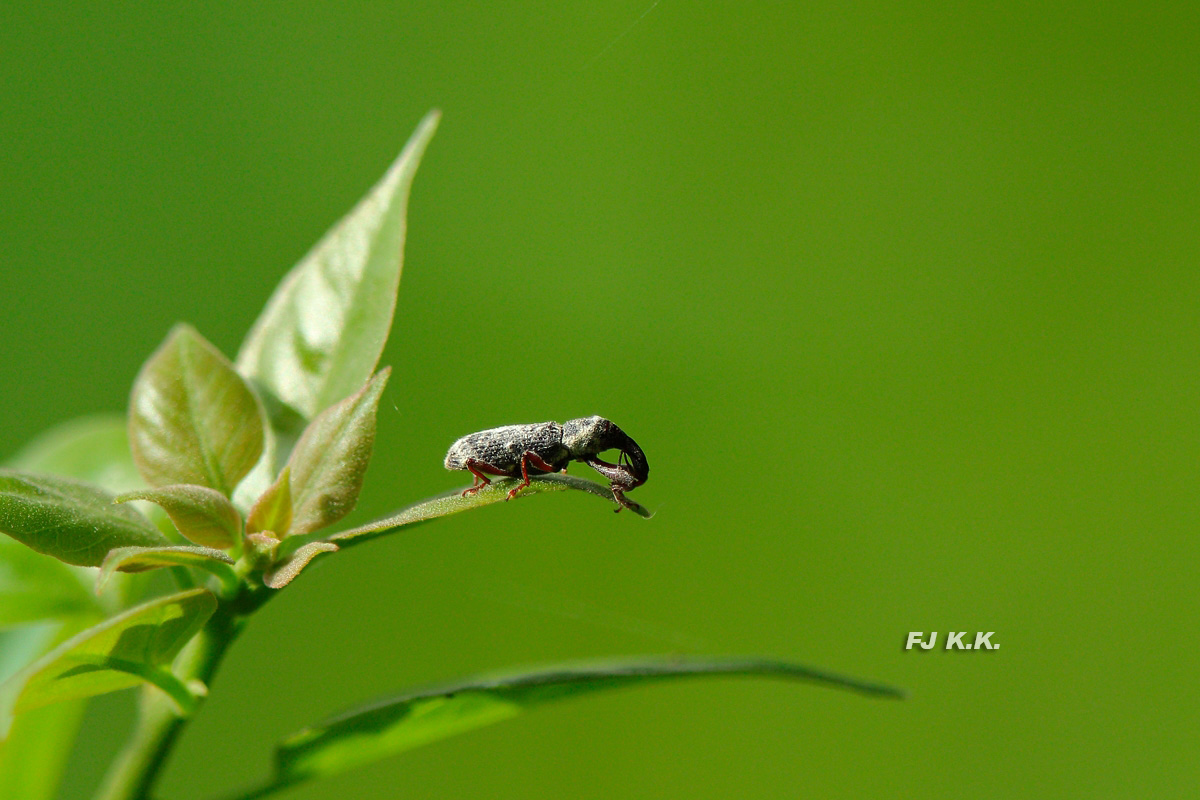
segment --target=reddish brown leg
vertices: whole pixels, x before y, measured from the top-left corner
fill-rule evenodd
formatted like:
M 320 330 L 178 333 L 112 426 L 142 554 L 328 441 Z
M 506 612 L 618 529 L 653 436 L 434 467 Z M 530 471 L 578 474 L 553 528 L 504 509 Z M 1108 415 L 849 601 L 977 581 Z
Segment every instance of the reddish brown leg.
M 628 471 L 622 467 L 593 457 L 586 460 L 589 465 L 610 480 L 610 488 L 618 505 L 615 510 L 618 514 L 623 508 L 633 508 L 632 503 L 625 498 L 624 491 L 629 488 L 637 488 Z
M 490 479 L 484 474 L 485 472 L 496 476 L 507 476 L 508 473 L 490 464 L 474 459 L 467 459 L 465 464 L 467 469 L 471 472 L 475 479 L 475 481 L 472 486 L 462 492 L 462 496 L 465 497 L 476 493 L 485 486 L 491 483 Z
M 546 473 L 553 473 L 557 471 L 556 468 L 549 464 L 538 455 L 532 451 L 527 451 L 522 455 L 521 462 L 521 473 L 524 481 L 509 492 L 505 500 L 511 500 L 522 489 L 530 486 L 530 479 L 528 471 L 530 465 L 539 470 Z
M 624 496 L 624 487 L 619 484 L 614 483 L 610 488 L 619 506 L 614 510 L 617 514 L 624 508 L 633 508 L 633 504 Z

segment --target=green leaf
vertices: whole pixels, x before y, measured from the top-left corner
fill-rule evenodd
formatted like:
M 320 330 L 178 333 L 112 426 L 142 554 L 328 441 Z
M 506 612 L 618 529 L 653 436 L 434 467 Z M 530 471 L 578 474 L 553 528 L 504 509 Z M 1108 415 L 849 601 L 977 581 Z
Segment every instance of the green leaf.
M 55 797 L 86 707 L 86 702 L 77 700 L 58 704 L 28 712 L 16 720 L 7 738 L 0 747 L 0 797 L 28 800 L 51 800 Z
M 134 500 L 144 500 L 154 503 L 164 509 L 180 533 L 191 542 L 211 548 L 226 549 L 233 547 L 240 541 L 242 524 L 240 515 L 229 500 L 218 491 L 203 486 L 189 485 L 173 485 L 158 488 L 129 492 L 115 497 L 115 502 L 122 503 Z
M 60 645 L 7 682 L 3 688 L 11 702 L 10 713 L 18 714 L 54 703 L 111 692 L 148 682 L 162 689 L 186 711 L 195 703 L 192 693 L 168 668 L 180 650 L 200 629 L 216 608 L 216 596 L 204 589 L 195 589 L 150 601 L 83 631 Z M 2 719 L 0 728 L 7 730 L 10 719 Z
M 504 501 L 509 490 L 518 483 L 517 479 L 496 480 L 473 495 L 463 496 L 460 488 L 415 504 L 385 518 L 330 536 L 328 540 L 344 546 L 360 543 L 417 523 Z M 531 477 L 531 485 L 521 490 L 515 499 L 547 492 L 564 491 L 570 489 L 578 490 L 606 499 L 615 504 L 616 500 L 608 488 L 589 480 L 566 474 L 558 473 Z M 647 519 L 652 516 L 650 511 L 633 502 L 635 514 Z
M 53 800 L 81 721 L 86 702 L 77 700 L 57 704 L 23 714 L 15 723 L 7 738 L 0 746 L 0 797 L 27 800 Z M 50 625 L 28 626 L 12 631 L 0 632 L 0 682 L 77 629 L 69 622 L 67 625 Z
M 4 685 L 13 675 L 54 646 L 60 630 L 64 625 L 53 621 L 40 624 L 24 626 L 16 629 L 0 631 L 0 686 Z
M 377 408 L 391 369 L 385 367 L 356 393 L 322 412 L 307 428 L 294 449 L 288 462 L 293 510 L 289 533 L 293 535 L 307 534 L 332 524 L 348 514 L 355 506 L 374 446 Z
M 228 496 L 253 467 L 263 452 L 263 417 L 256 397 L 223 355 L 188 325 L 177 325 L 160 348 L 145 363 L 134 384 L 130 404 L 130 442 L 135 462 L 147 483 L 154 487 L 178 484 L 192 484 L 210 487 Z
M 132 460 L 128 437 L 128 426 L 124 415 L 108 414 L 81 418 L 63 423 L 52 428 L 38 436 L 9 461 L 9 466 L 28 472 L 65 476 L 90 483 L 114 493 L 140 488 L 143 482 Z
M 335 552 L 340 548 L 335 544 L 324 542 L 313 542 L 302 546 L 284 563 L 265 575 L 263 584 L 273 589 L 280 589 L 287 585 L 320 554 Z
M 900 690 L 787 662 L 746 658 L 647 658 L 595 665 L 564 665 L 522 674 L 468 680 L 458 684 L 406 694 L 352 710 L 289 737 L 277 748 L 275 786 L 287 786 L 311 778 L 329 776 L 388 756 L 516 716 L 536 706 L 602 690 L 682 678 L 724 675 L 777 678 L 806 682 L 882 697 L 903 697 Z
M 136 572 L 166 567 L 177 566 L 194 567 L 208 571 L 219 579 L 224 590 L 230 592 L 235 591 L 240 581 L 232 567 L 233 560 L 222 551 L 206 547 L 172 546 L 156 548 L 128 547 L 111 551 L 102 564 L 96 582 L 96 590 L 98 594 L 115 571 Z
M 54 558 L 36 553 L 8 537 L 0 536 L 0 570 L 36 570 L 36 580 L 30 583 L 28 574 L 17 581 L 11 572 L 0 580 L 0 616 L 13 623 L 20 617 L 51 615 L 65 618 L 66 622 L 0 631 L 0 683 L 62 640 L 78 632 L 101 616 L 95 599 L 85 587 L 82 568 L 70 567 Z M 57 425 L 35 438 L 10 461 L 10 465 L 22 471 L 65 476 L 92 483 L 114 494 L 144 485 L 130 455 L 126 417 L 122 414 L 88 416 Z M 0 749 L 0 797 L 27 800 L 54 800 L 86 706 L 85 699 L 55 704 L 20 715 Z
M 99 617 L 101 613 L 99 606 L 71 567 L 56 559 L 36 552 L 7 537 L 0 537 L 0 630 L 29 622 L 78 616 Z
M 247 518 L 246 533 L 256 533 L 264 531 L 274 532 L 279 537 L 286 536 L 291 525 L 293 513 L 293 504 L 290 488 L 290 467 L 285 466 L 275 483 L 263 493 L 251 509 Z
M 133 462 L 129 446 L 127 421 L 124 414 L 103 414 L 79 418 L 60 424 L 40 434 L 16 455 L 7 465 L 25 472 L 60 476 L 90 483 L 114 494 L 139 488 L 145 485 Z M 61 588 L 72 596 L 82 589 L 91 600 L 91 588 L 95 575 L 84 568 L 70 568 L 59 573 L 72 584 Z M 159 508 L 139 503 L 138 508 L 161 532 L 168 533 L 173 530 L 166 515 Z M 124 582 L 109 600 L 118 601 L 117 594 L 122 595 L 122 600 L 136 601 L 134 595 L 149 587 L 145 581 Z M 16 600 L 16 596 L 8 594 L 0 580 L 0 604 Z M 7 537 L 0 535 L 0 543 L 23 547 Z M 43 557 L 50 564 L 61 563 L 50 557 Z M 89 624 L 95 614 L 89 614 Z
M 239 369 L 284 404 L 308 419 L 359 388 L 373 374 L 391 327 L 402 266 L 408 194 L 415 171 L 439 121 L 438 111 L 426 116 L 400 155 L 372 190 L 284 278 L 244 342 L 236 361 Z M 272 422 L 282 429 L 278 414 L 272 414 Z
M 65 478 L 29 474 L 0 468 L 0 531 L 39 552 L 79 566 L 98 566 L 109 551 L 117 547 L 166 545 L 171 544 L 154 526 L 132 507 L 113 505 L 111 496 L 99 488 Z

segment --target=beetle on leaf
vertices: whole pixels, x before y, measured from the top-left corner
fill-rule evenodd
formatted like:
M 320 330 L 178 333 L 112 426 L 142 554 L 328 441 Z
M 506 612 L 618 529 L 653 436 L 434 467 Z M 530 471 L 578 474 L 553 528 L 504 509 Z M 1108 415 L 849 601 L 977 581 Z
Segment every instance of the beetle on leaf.
M 633 508 L 623 494 L 647 481 L 649 469 L 645 455 L 637 443 L 615 424 L 599 415 L 567 421 L 562 424 L 552 422 L 498 427 L 464 436 L 451 445 L 444 462 L 446 469 L 471 471 L 476 482 L 463 492 L 463 496 L 476 493 L 491 482 L 487 476 L 521 477 L 524 481 L 508 492 L 508 500 L 530 484 L 530 476 L 564 471 L 571 460 L 583 461 L 609 479 L 618 508 Z M 617 464 L 598 459 L 599 454 L 610 449 L 620 450 Z

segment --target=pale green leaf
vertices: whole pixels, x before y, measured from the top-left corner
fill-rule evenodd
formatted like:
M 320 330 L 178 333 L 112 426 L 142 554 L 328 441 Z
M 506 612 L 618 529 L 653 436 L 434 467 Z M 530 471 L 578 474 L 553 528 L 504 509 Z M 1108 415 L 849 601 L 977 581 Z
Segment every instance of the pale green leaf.
M 37 624 L 32 624 L 9 630 L 0 631 L 0 686 L 4 685 L 13 675 L 50 649 L 62 639 L 61 630 L 70 625 L 54 621 L 48 621 Z
M 148 520 L 131 507 L 114 505 L 111 496 L 99 488 L 66 478 L 30 474 L 0 468 L 0 531 L 37 551 L 78 566 L 98 566 L 109 551 L 117 547 L 166 545 L 171 544 Z
M 124 415 L 106 414 L 80 418 L 60 424 L 42 433 L 28 444 L 9 461 L 8 466 L 27 472 L 65 476 L 90 483 L 115 494 L 143 487 L 143 482 L 133 462 L 129 446 L 127 421 Z
M 196 567 L 214 575 L 220 580 L 224 591 L 232 592 L 238 585 L 238 577 L 232 567 L 233 560 L 222 551 L 201 546 L 172 546 L 155 548 L 129 547 L 112 550 L 104 560 L 96 580 L 96 592 L 100 592 L 104 585 L 115 572 L 137 572 L 173 566 Z
M 240 481 L 248 474 L 263 453 L 264 422 L 257 398 L 223 355 L 188 325 L 177 325 L 164 343 L 144 365 L 135 382 L 130 401 L 130 441 L 135 462 L 146 482 L 152 486 L 191 484 L 211 487 L 228 497 Z
M 358 708 L 306 729 L 286 739 L 277 750 L 276 774 L 270 784 L 246 796 L 263 796 L 275 789 L 309 779 L 328 776 L 439 740 L 517 716 L 537 706 L 599 691 L 690 677 L 735 676 L 776 678 L 817 684 L 878 697 L 902 698 L 901 690 L 792 663 L 752 658 L 688 658 L 643 658 L 591 665 L 563 665 L 521 674 L 473 679 L 449 686 L 413 692 Z
M 19 798 L 23 800 L 51 800 L 55 797 L 83 715 L 86 701 L 76 700 L 56 704 L 22 714 L 0 746 L 0 798 Z M 73 621 L 63 625 L 41 625 L 0 632 L 0 682 L 78 630 Z
M 39 553 L 8 537 L 0 537 L 0 630 L 35 621 L 81 616 L 100 617 L 101 611 L 97 602 L 71 567 L 55 558 Z
M 461 488 L 415 504 L 382 519 L 330 536 L 328 540 L 345 546 L 362 542 L 417 523 L 504 501 L 508 493 L 519 481 L 515 479 L 498 479 L 471 495 L 463 496 Z M 616 500 L 610 489 L 594 482 L 567 474 L 556 473 L 531 477 L 530 486 L 522 489 L 515 499 L 542 493 L 575 489 L 606 499 L 616 505 Z M 652 513 L 640 505 L 634 502 L 632 512 L 648 520 Z
M 204 589 L 195 589 L 150 601 L 85 630 L 66 641 L 9 680 L 3 688 L 6 697 L 10 698 L 9 713 L 18 714 L 57 702 L 87 697 L 123 689 L 145 682 L 158 686 L 186 710 L 195 702 L 191 692 L 169 671 L 169 665 L 180 650 L 199 630 L 216 608 L 216 596 Z M 0 728 L 6 729 L 12 718 L 7 713 L 0 723 Z
M 55 558 L 35 553 L 8 537 L 0 536 L 0 573 L 22 561 L 39 573 L 38 581 L 15 580 L 12 574 L 0 579 L 0 616 L 12 621 L 51 613 L 65 622 L 0 631 L 0 682 L 99 618 L 100 612 L 83 579 L 92 580 L 90 571 L 66 565 Z M 86 417 L 62 423 L 39 435 L 10 460 L 9 465 L 26 472 L 64 476 L 88 482 L 115 494 L 144 485 L 130 454 L 126 418 L 122 413 Z M 23 800 L 54 800 L 87 703 L 86 699 L 62 702 L 20 715 L 0 749 L 0 798 L 19 798 Z
M 293 450 L 288 463 L 292 503 L 290 534 L 303 535 L 330 525 L 348 514 L 355 506 L 374 446 L 377 407 L 391 370 L 385 367 L 356 393 L 324 411 L 308 426 Z
M 14 723 L 7 738 L 0 746 L 0 797 L 24 800 L 52 800 L 55 796 L 73 746 L 86 706 L 86 700 L 75 700 L 37 709 L 21 715 Z
M 285 466 L 275 483 L 261 495 L 248 514 L 246 525 L 246 533 L 270 531 L 281 537 L 286 536 L 290 528 L 293 515 L 293 505 L 290 486 L 290 467 Z
M 134 500 L 146 500 L 164 509 L 179 532 L 190 541 L 202 546 L 220 549 L 230 549 L 240 541 L 242 524 L 240 515 L 226 496 L 214 489 L 195 485 L 173 485 L 130 492 L 118 496 L 114 501 L 122 503 Z
M 400 155 L 375 187 L 284 278 L 245 340 L 237 359 L 238 369 L 289 408 L 308 419 L 361 387 L 373 373 L 391 328 L 402 265 L 408 195 L 417 166 L 437 126 L 439 114 L 434 111 L 425 117 Z M 280 412 L 271 414 L 276 428 L 287 429 Z

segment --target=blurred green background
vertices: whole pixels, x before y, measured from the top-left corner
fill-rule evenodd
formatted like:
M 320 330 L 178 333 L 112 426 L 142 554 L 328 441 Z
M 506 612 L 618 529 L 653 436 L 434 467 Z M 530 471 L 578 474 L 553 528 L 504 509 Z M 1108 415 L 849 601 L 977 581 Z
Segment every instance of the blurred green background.
M 383 361 L 397 369 L 381 408 L 377 452 L 354 523 L 465 482 L 440 467 L 446 446 L 459 435 L 493 425 L 605 414 L 645 447 L 654 471 L 633 497 L 659 511 L 648 523 L 580 495 L 551 495 L 449 518 L 328 559 L 265 609 L 232 653 L 204 712 L 185 735 L 166 774 L 162 797 L 199 800 L 263 776 L 274 740 L 323 714 L 412 685 L 513 665 L 630 653 L 752 653 L 786 657 L 908 687 L 912 699 L 893 704 L 805 686 L 733 680 L 677 684 L 576 701 L 290 792 L 296 800 L 355 797 L 662 797 L 1194 797 L 1197 781 L 1196 596 L 1200 372 L 1200 5 L 1184 4 L 677 3 L 619 0 L 591 4 L 353 3 L 7 3 L 0 7 L 0 296 L 5 300 L 0 457 L 49 425 L 92 411 L 122 409 L 135 371 L 176 320 L 188 320 L 231 356 L 280 276 L 373 184 L 429 107 L 446 114 L 416 180 L 397 321 Z M 62 797 L 79 798 L 95 784 L 133 714 L 129 694 L 92 703 Z M 904 652 L 910 630 L 995 631 L 993 652 Z

